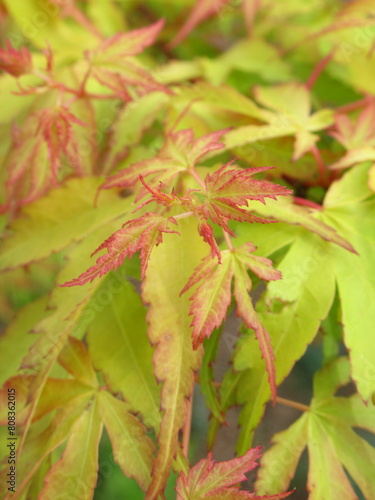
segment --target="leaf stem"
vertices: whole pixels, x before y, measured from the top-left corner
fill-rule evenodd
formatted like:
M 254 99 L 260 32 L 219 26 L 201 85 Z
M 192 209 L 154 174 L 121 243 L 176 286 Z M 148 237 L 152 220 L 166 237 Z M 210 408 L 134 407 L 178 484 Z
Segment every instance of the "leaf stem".
M 181 219 L 189 217 L 193 215 L 193 212 L 191 211 L 187 211 L 189 212 L 185 212 L 181 214 L 174 215 L 173 218 L 179 220 L 177 219 Z
M 320 211 L 322 210 L 322 206 L 310 200 L 295 196 L 293 197 L 295 204 L 303 206 L 306 206 Z
M 307 90 L 311 90 L 315 83 L 327 64 L 329 63 L 333 56 L 335 52 L 337 47 L 334 47 L 328 55 L 326 56 L 320 61 L 318 63 L 313 69 L 313 70 L 306 83 Z
M 276 397 L 276 403 L 282 404 L 299 410 L 305 412 L 309 411 L 310 408 L 307 405 L 290 400 L 277 396 Z
M 369 95 L 364 98 L 338 107 L 334 110 L 336 114 L 345 113 L 357 110 L 371 103 L 373 99 Z
M 326 167 L 323 161 L 322 157 L 318 148 L 314 145 L 311 150 L 312 153 L 316 162 L 320 175 L 320 180 L 324 182 L 325 181 L 326 173 Z
M 192 416 L 193 398 L 193 392 L 190 397 L 187 401 L 186 410 L 185 422 L 184 423 L 182 441 L 182 448 L 183 454 L 186 458 L 188 461 L 188 455 L 190 439 L 191 427 Z
M 191 174 L 202 188 L 205 192 L 206 190 L 206 188 L 203 180 L 199 175 L 193 166 L 192 165 L 189 169 L 189 171 Z
M 224 238 L 227 244 L 228 247 L 232 252 L 234 249 L 232 242 L 228 233 L 224 230 L 223 231 Z

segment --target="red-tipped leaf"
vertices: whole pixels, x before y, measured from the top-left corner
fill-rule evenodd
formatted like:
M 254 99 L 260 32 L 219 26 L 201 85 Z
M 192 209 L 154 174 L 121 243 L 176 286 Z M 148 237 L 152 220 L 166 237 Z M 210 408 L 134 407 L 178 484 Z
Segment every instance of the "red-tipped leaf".
M 97 259 L 96 264 L 83 273 L 79 277 L 60 285 L 67 287 L 69 286 L 82 285 L 88 282 L 92 282 L 96 277 L 102 276 L 112 269 L 117 269 L 126 257 L 131 257 L 135 252 L 140 251 L 142 275 L 143 277 L 146 270 L 148 261 L 153 247 L 159 245 L 162 241 L 162 232 L 177 233 L 169 230 L 169 223 L 176 223 L 173 218 L 168 218 L 152 213 L 148 213 L 139 218 L 126 222 L 120 230 L 114 233 L 97 248 L 93 255 L 103 249 L 107 249 L 107 253 Z

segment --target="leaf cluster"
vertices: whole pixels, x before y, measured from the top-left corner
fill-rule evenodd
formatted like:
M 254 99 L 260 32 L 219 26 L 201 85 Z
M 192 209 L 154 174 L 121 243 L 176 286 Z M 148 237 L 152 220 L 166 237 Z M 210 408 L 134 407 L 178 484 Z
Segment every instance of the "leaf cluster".
M 104 428 L 109 436 L 114 460 L 148 500 L 164 499 L 167 482 L 176 476 L 174 493 L 179 500 L 267 498 L 281 499 L 293 494 L 295 473 L 305 448 L 309 455 L 307 486 L 309 498 L 316 500 L 375 498 L 374 448 L 368 436 L 375 432 L 375 345 L 371 338 L 375 323 L 375 150 L 374 23 L 370 3 L 363 0 L 318 2 L 216 1 L 110 1 L 1 0 L 0 21 L 4 26 L 0 56 L 0 141 L 1 303 L 0 371 L 1 435 L 4 443 L 8 436 L 8 388 L 17 395 L 16 455 L 17 479 L 15 489 L 4 480 L 0 488 L 3 499 L 62 498 L 82 500 L 93 498 L 102 475 L 99 448 Z M 292 401 L 280 396 L 296 365 L 313 342 L 320 350 L 320 365 L 315 367 L 311 402 Z M 263 453 L 253 440 L 268 403 L 296 408 L 301 414 L 288 428 L 274 435 L 271 446 Z M 205 455 L 191 465 L 189 451 L 194 388 L 199 384 L 210 414 Z M 213 459 L 219 430 L 233 406 L 239 407 L 237 456 L 229 460 Z M 214 367 L 222 348 L 230 349 L 231 365 L 218 381 Z M 239 486 L 260 459 L 260 466 L 251 492 Z M 233 310 L 240 319 L 240 332 L 227 332 L 226 320 Z M 2 474 L 9 471 L 8 450 L 4 446 L 0 457 Z

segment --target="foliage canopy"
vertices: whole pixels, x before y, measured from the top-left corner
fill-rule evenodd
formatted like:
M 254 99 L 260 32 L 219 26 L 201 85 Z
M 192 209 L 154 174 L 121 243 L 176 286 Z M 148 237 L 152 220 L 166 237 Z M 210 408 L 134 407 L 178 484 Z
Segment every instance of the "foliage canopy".
M 267 498 L 280 499 L 291 495 L 293 477 L 305 448 L 309 456 L 307 488 L 311 500 L 375 498 L 374 451 L 375 415 L 375 249 L 375 23 L 370 0 L 337 1 L 195 0 L 106 0 L 0 0 L 1 41 L 0 58 L 0 155 L 2 182 L 0 197 L 2 239 L 0 248 L 1 320 L 5 328 L 0 338 L 1 468 L 4 479 L 16 463 L 16 481 L 2 480 L 1 497 L 8 499 L 91 499 L 100 476 L 99 443 L 105 427 L 116 462 L 125 476 L 134 480 L 147 500 L 164 498 L 168 479 L 173 482 L 178 500 Z M 313 342 L 321 348 L 321 368 L 315 372 L 310 405 L 288 400 L 278 395 L 278 388 Z M 269 401 L 294 407 L 302 412 L 292 425 L 273 436 L 273 444 L 263 453 L 252 441 Z M 189 463 L 190 424 L 195 384 L 200 385 L 210 416 L 207 438 L 208 455 L 194 464 Z M 227 461 L 213 460 L 211 451 L 230 407 L 240 406 L 237 456 Z M 215 380 L 213 365 L 228 337 L 234 337 L 231 365 L 221 380 Z M 238 336 L 227 332 L 224 324 L 232 309 L 242 321 Z M 238 485 L 260 464 L 252 493 Z M 15 439 L 15 458 L 3 443 Z M 9 394 L 16 394 L 16 407 L 9 399 Z

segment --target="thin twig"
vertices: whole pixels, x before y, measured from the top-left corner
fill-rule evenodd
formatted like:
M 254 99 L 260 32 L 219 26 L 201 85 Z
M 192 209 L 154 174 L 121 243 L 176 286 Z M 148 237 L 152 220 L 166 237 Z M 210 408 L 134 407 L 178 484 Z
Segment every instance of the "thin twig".
M 326 176 L 326 168 L 320 153 L 319 149 L 314 145 L 311 150 L 319 170 L 321 180 L 324 181 L 324 180 Z
M 369 96 L 364 98 L 338 107 L 334 110 L 336 114 L 345 113 L 349 112 L 354 111 L 363 107 L 370 103 L 373 99 Z
M 311 90 L 315 83 L 318 78 L 328 63 L 329 63 L 333 56 L 335 52 L 337 47 L 333 47 L 335 48 L 326 56 L 320 61 L 318 63 L 314 68 L 306 83 L 307 90 Z
M 191 174 L 202 188 L 205 192 L 206 190 L 206 188 L 203 180 L 199 175 L 193 166 L 192 165 L 189 169 L 190 174 Z

